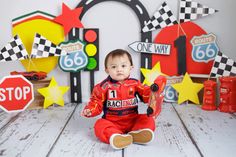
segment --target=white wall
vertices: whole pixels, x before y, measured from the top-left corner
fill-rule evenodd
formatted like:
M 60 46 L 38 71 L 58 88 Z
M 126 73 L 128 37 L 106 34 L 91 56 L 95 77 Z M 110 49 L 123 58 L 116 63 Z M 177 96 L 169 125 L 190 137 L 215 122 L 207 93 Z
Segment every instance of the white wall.
M 100 71 L 94 73 L 96 84 L 106 77 L 103 64 L 104 56 L 111 50 L 118 48 L 128 49 L 126 46 L 134 41 L 140 40 L 140 31 L 138 19 L 133 11 L 124 4 L 110 1 L 98 4 L 89 10 L 85 15 L 82 20 L 85 27 L 92 27 L 100 29 Z M 217 37 L 217 42 L 220 50 L 231 58 L 236 60 L 235 46 L 236 42 L 236 20 L 234 11 L 236 7 L 236 0 L 193 0 L 218 10 L 220 11 L 216 14 L 199 19 L 195 23 L 202 27 L 205 31 L 214 33 Z M 57 16 L 61 13 L 61 8 L 62 2 L 66 3 L 70 8 L 74 8 L 78 5 L 80 1 L 72 0 L 1 0 L 0 5 L 0 49 L 11 39 L 11 20 L 22 15 L 38 10 Z M 23 67 L 20 62 L 8 62 L 6 63 L 1 63 L 0 68 L 0 78 L 6 75 L 9 75 L 9 72 L 14 70 L 23 71 Z M 50 73 L 49 76 L 54 76 L 60 85 L 69 85 L 69 74 L 62 72 L 58 67 Z M 163 0 L 140 0 L 147 10 L 150 16 L 159 8 Z M 135 64 L 135 68 L 133 71 L 133 77 L 139 78 L 140 76 L 139 72 L 140 62 L 140 58 L 138 54 L 131 52 Z M 89 97 L 89 86 L 87 81 L 85 81 L 82 86 L 83 90 L 83 100 L 87 101 Z M 177 16 L 178 0 L 166 0 L 175 15 Z M 87 72 L 83 72 L 83 80 L 89 80 Z M 70 101 L 69 92 L 65 97 L 66 102 Z M 153 40 L 155 35 L 161 30 L 153 31 Z

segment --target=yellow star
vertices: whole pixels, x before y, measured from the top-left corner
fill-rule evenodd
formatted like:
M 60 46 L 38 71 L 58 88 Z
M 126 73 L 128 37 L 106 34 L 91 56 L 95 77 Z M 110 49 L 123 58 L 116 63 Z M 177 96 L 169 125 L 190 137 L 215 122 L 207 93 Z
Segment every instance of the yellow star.
M 141 71 L 145 78 L 144 82 L 142 83 L 147 85 L 149 86 L 154 83 L 154 81 L 157 77 L 161 75 L 166 76 L 167 76 L 167 75 L 161 72 L 160 62 L 158 62 L 158 63 L 154 65 L 154 66 L 151 70 L 149 69 L 141 68 Z
M 203 84 L 199 83 L 193 83 L 189 75 L 187 74 L 189 73 L 185 73 L 185 75 L 182 82 L 181 83 L 173 84 L 172 87 L 179 93 L 178 100 L 178 104 L 180 104 L 188 100 L 189 100 L 194 103 L 197 104 L 201 104 L 199 103 L 198 92 L 203 88 Z
M 44 104 L 44 108 L 47 108 L 51 105 L 55 103 L 56 104 L 61 105 L 59 106 L 64 106 L 63 94 L 64 95 L 66 93 L 69 88 L 68 86 L 58 86 L 56 81 L 53 76 L 48 87 L 38 89 L 38 92 L 45 97 Z

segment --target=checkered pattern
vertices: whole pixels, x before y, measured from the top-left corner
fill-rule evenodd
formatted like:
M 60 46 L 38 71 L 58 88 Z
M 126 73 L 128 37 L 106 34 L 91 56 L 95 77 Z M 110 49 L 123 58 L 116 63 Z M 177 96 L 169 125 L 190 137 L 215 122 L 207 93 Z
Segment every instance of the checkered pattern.
M 34 40 L 34 41 L 31 54 L 31 58 L 43 58 L 51 56 L 56 56 L 67 55 L 67 52 L 63 50 L 58 46 L 54 44 L 50 41 L 48 40 L 44 37 L 37 33 L 36 34 Z
M 14 35 L 14 39 L 13 37 L 8 44 L 3 48 L 2 49 L 0 53 L 0 62 L 13 61 L 25 59 L 29 58 L 28 55 L 28 54 L 20 38 L 16 35 L 15 37 Z
M 175 17 L 168 6 L 167 6 L 166 2 L 164 2 L 159 9 L 155 12 L 153 17 L 146 23 L 142 30 L 143 32 L 147 32 L 152 31 L 157 29 L 162 28 L 176 24 L 177 24 L 177 21 Z
M 217 56 L 216 55 L 215 60 L 212 68 L 211 71 L 210 77 L 227 76 L 236 76 L 236 62 L 229 58 L 225 55 L 223 53 L 219 52 Z
M 194 20 L 202 17 L 205 16 L 212 14 L 216 12 L 218 12 L 218 10 L 213 9 L 196 2 L 192 2 L 191 0 L 181 0 L 180 3 L 180 12 L 179 17 L 180 23 Z

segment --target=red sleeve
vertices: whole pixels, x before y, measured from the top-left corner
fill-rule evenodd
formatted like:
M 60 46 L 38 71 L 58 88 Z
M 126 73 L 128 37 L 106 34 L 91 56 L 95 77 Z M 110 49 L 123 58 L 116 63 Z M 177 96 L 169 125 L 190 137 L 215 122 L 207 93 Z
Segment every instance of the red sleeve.
M 138 82 L 138 86 L 137 84 L 136 89 L 141 99 L 144 103 L 148 103 L 150 94 L 151 91 L 149 86 L 145 85 L 143 85 L 139 80 Z
M 92 113 L 90 117 L 93 117 L 98 115 L 102 112 L 103 108 L 103 104 L 106 99 L 106 90 L 101 88 L 100 84 L 99 84 L 95 86 L 92 92 L 90 100 L 87 105 L 86 105 L 84 109 L 90 109 Z

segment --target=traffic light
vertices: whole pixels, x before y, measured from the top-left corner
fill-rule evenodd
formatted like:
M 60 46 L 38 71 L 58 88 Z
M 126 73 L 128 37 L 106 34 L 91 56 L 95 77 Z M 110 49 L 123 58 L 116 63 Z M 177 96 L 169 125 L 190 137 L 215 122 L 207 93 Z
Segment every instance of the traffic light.
M 83 40 L 86 44 L 85 49 L 86 54 L 87 52 L 88 58 L 88 64 L 86 68 L 83 70 L 88 71 L 94 71 L 99 70 L 99 29 L 91 28 L 84 28 L 83 31 L 83 37 L 82 42 Z

